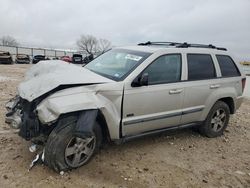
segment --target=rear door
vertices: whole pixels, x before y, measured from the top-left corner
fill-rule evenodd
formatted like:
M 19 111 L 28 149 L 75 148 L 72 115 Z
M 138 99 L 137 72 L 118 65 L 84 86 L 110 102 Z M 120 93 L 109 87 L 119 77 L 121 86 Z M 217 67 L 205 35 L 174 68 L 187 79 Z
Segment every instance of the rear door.
M 187 65 L 187 81 L 183 83 L 185 89 L 185 93 L 183 107 L 183 113 L 181 121 L 181 124 L 186 124 L 195 122 L 202 121 L 202 113 L 206 106 L 211 100 L 213 96 L 214 91 L 221 87 L 219 79 L 217 79 L 217 75 L 218 65 L 214 63 L 214 57 L 209 54 L 204 54 L 186 53 Z
M 175 126 L 179 125 L 182 111 L 181 107 L 182 107 L 183 98 L 184 94 L 181 81 L 182 63 L 182 58 L 181 54 L 168 54 L 159 57 L 152 62 L 141 74 L 147 73 L 149 77 L 149 81 L 147 86 L 133 87 L 132 88 L 131 83 L 125 85 L 124 93 L 123 110 L 123 122 L 122 120 L 123 128 L 123 136 L 132 135 L 154 130 L 159 129 L 165 128 L 171 126 Z

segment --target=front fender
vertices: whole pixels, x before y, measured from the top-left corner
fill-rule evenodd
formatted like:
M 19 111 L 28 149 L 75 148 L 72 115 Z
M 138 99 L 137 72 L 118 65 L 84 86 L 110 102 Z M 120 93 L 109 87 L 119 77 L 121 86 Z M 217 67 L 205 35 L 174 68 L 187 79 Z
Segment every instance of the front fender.
M 121 107 L 122 94 L 122 90 L 117 90 L 108 93 L 102 92 L 83 92 L 75 93 L 67 95 L 60 94 L 60 95 L 56 94 L 56 93 L 45 99 L 38 105 L 36 109 L 39 119 L 42 124 L 50 124 L 57 121 L 58 117 L 62 114 L 66 114 L 72 112 L 87 110 L 99 109 L 103 114 L 107 123 L 108 128 L 111 139 L 119 139 L 119 130 L 121 115 L 120 111 Z

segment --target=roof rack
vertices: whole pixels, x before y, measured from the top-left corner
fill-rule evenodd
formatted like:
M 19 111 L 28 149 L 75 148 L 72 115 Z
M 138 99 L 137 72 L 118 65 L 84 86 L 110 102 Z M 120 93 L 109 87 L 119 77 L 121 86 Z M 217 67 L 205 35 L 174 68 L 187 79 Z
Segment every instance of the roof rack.
M 190 47 L 197 48 L 207 48 L 220 50 L 227 51 L 227 49 L 226 48 L 218 47 L 215 46 L 211 44 L 208 45 L 204 44 L 190 44 L 186 42 L 182 43 L 174 42 L 153 42 L 149 41 L 144 43 L 140 43 L 137 45 L 144 46 L 153 45 L 170 46 L 175 46 L 177 48 L 186 48 Z

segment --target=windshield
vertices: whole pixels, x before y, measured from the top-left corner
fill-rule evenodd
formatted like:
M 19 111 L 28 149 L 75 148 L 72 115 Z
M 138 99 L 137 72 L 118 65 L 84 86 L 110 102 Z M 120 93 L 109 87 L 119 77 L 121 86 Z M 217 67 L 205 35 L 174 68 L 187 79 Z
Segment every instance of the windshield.
M 149 53 L 136 51 L 123 49 L 115 49 L 109 51 L 98 57 L 84 67 L 96 73 L 113 80 L 119 81 L 124 79 L 131 72 L 142 62 L 151 54 Z
M 17 58 L 28 58 L 28 55 L 19 55 L 21 54 L 17 55 Z

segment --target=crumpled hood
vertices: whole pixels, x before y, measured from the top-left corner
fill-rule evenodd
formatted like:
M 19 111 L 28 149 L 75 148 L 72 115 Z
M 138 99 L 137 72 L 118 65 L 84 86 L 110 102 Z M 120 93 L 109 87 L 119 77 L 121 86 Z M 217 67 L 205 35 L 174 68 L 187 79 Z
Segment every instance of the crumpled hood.
M 25 74 L 25 79 L 18 87 L 18 94 L 23 98 L 31 102 L 31 101 L 48 92 L 62 85 L 89 84 L 96 84 L 101 83 L 114 82 L 114 81 L 99 75 L 83 67 L 78 66 L 71 64 L 58 60 L 49 60 L 47 61 L 41 61 L 37 64 L 32 66 Z

